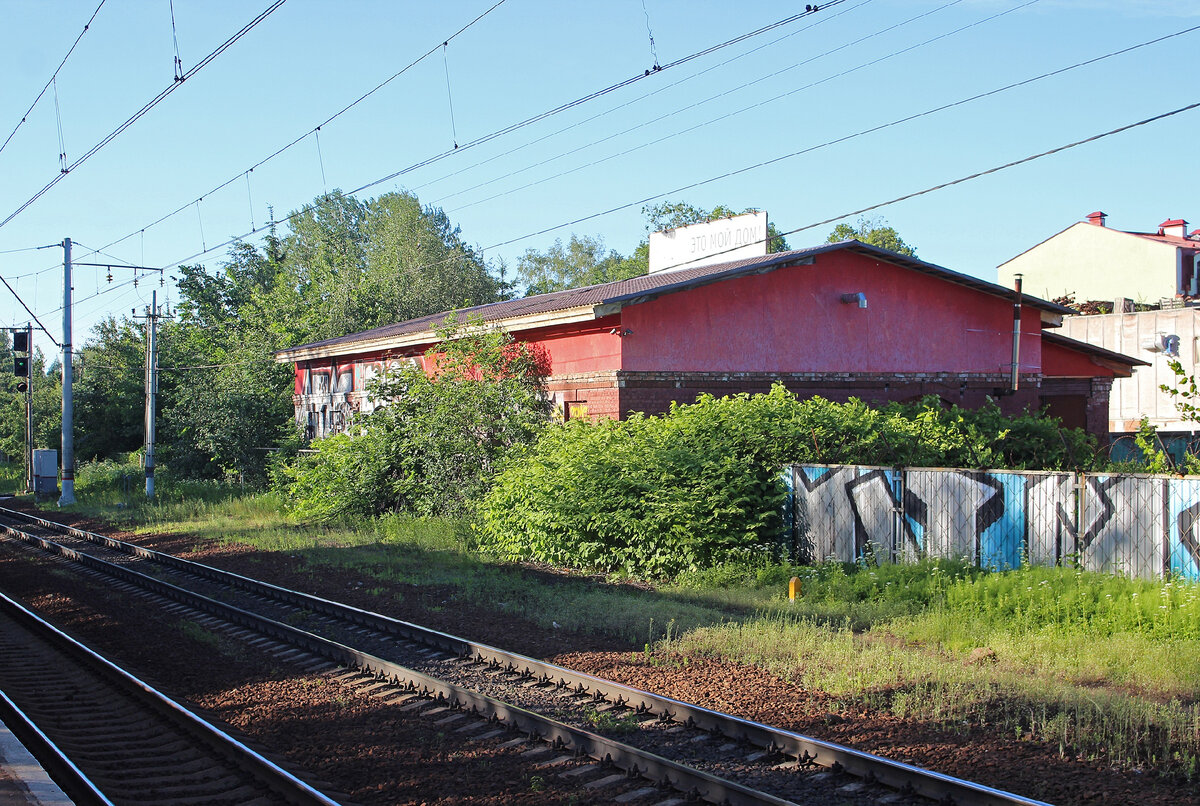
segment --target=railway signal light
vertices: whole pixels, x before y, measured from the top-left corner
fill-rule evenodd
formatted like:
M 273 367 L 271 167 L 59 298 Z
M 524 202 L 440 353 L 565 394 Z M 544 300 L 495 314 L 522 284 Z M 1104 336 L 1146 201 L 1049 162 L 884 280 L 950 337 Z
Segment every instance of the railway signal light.
M 25 393 L 28 389 L 28 382 L 22 381 L 17 384 L 17 391 L 21 393 Z
M 14 375 L 17 377 L 28 377 L 29 373 L 29 357 L 14 357 Z
M 29 336 L 28 331 L 22 330 L 16 330 L 13 335 L 13 352 L 29 353 Z

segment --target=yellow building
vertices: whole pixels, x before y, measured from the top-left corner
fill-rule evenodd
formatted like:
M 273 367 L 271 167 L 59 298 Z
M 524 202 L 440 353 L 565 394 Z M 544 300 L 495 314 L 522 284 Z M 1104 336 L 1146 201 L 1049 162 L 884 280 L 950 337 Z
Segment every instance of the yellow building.
M 1180 417 L 1172 397 L 1163 392 L 1160 385 L 1174 386 L 1176 379 L 1168 364 L 1179 359 L 1188 375 L 1200 371 L 1200 229 L 1189 233 L 1187 222 L 1181 219 L 1166 220 L 1153 232 L 1134 232 L 1108 228 L 1104 212 L 1096 212 L 997 267 L 1000 285 L 1012 286 L 1016 274 L 1022 274 L 1025 291 L 1049 300 L 1072 294 L 1077 303 L 1100 301 L 1109 303 L 1112 313 L 1063 317 L 1063 332 L 1068 337 L 1143 360 L 1148 365 L 1136 367 L 1131 377 L 1115 379 L 1109 399 L 1109 431 L 1114 437 L 1136 432 L 1141 418 L 1146 417 L 1165 436 L 1194 437 L 1197 425 Z M 1148 309 L 1136 310 L 1131 302 L 1144 304 Z
M 1076 223 L 998 266 L 998 284 L 1013 287 L 1015 275 L 1023 274 L 1025 291 L 1045 299 L 1055 299 L 1071 293 L 1078 302 L 1127 298 L 1142 303 L 1158 304 L 1165 299 L 1200 296 L 1200 263 L 1196 257 L 1200 246 L 1200 229 L 1188 234 L 1186 221 L 1179 219 L 1165 221 L 1153 232 L 1124 231 L 1107 227 L 1104 212 L 1093 212 L 1084 221 Z

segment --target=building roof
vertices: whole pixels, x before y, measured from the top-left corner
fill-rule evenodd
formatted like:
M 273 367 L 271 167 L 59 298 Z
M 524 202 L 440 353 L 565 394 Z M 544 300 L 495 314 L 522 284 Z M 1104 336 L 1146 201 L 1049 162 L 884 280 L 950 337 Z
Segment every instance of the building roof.
M 487 323 L 507 323 L 510 329 L 523 329 L 565 321 L 583 321 L 618 312 L 623 305 L 640 303 L 659 296 L 743 276 L 768 273 L 784 266 L 811 264 L 817 255 L 844 250 L 881 260 L 994 296 L 1015 301 L 1015 292 L 999 285 L 855 240 L 839 242 L 714 265 L 654 273 L 617 281 L 448 311 L 278 351 L 275 360 L 282 362 L 396 347 L 398 342 L 413 344 L 422 342 L 417 336 L 429 335 L 425 341 L 436 341 L 435 331 L 451 315 L 461 322 L 477 317 Z M 1075 313 L 1072 309 L 1031 296 L 1023 296 L 1023 303 L 1047 313 L 1061 315 Z
M 1113 364 L 1119 365 L 1124 368 L 1124 376 L 1129 377 L 1134 366 L 1151 366 L 1150 362 L 1100 347 L 1087 342 L 1067 337 L 1060 334 L 1042 331 L 1042 342 L 1059 346 L 1088 355 L 1109 366 Z
M 1053 240 L 1074 227 L 1089 227 L 1101 232 L 1139 237 L 1169 246 L 1200 250 L 1200 241 L 1192 238 L 1161 234 L 1161 232 L 1146 232 L 1128 231 L 1093 223 L 1090 219 L 1095 216 L 1104 214 L 1097 211 L 1088 215 L 1089 220 L 1074 222 L 1063 229 L 1027 248 L 998 266 L 1002 267 Z
M 1159 233 L 1141 232 L 1114 230 L 1126 234 L 1133 235 L 1169 245 L 1191 249 L 1200 249 L 1200 240 L 1184 237 Z

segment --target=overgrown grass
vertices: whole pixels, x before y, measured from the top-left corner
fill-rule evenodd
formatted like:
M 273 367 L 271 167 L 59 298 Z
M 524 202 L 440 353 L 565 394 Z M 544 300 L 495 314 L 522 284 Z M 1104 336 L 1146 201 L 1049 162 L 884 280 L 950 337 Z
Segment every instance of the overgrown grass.
M 196 544 L 235 543 L 297 555 L 315 577 L 331 567 L 360 573 L 365 589 L 401 594 L 409 585 L 438 594 L 429 606 L 444 610 L 463 602 L 517 615 L 544 626 L 612 635 L 654 655 L 715 656 L 756 664 L 806 687 L 827 691 L 846 707 L 873 707 L 905 718 L 937 723 L 953 731 L 986 724 L 1019 738 L 1045 740 L 1068 756 L 1097 756 L 1118 763 L 1200 778 L 1200 586 L 1190 583 L 1133 581 L 1057 567 L 986 573 L 957 562 L 931 561 L 909 566 L 730 566 L 684 575 L 669 584 L 597 584 L 595 579 L 497 562 L 476 551 L 471 530 L 465 521 L 392 516 L 311 527 L 290 520 L 272 495 L 237 495 L 234 489 L 201 488 L 207 497 L 164 496 L 154 504 L 120 501 L 96 505 L 81 481 L 80 498 L 93 514 L 117 518 L 139 531 L 189 534 Z M 794 603 L 786 597 L 790 577 L 799 577 L 801 594 Z

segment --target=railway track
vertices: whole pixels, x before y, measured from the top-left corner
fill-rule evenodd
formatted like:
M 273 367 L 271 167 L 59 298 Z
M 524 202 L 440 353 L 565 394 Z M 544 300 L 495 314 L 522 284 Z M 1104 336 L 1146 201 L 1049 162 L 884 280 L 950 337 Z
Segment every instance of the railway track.
M 221 621 L 232 636 L 244 638 L 247 630 L 347 667 L 341 681 L 394 699 L 399 707 L 425 712 L 468 736 L 519 730 L 525 741 L 542 743 L 530 749 L 540 767 L 598 784 L 633 775 L 711 803 L 748 804 L 826 803 L 865 804 L 946 804 L 998 806 L 1039 802 L 813 738 L 636 689 L 416 625 L 275 586 L 0 507 L 0 527 L 8 536 L 185 607 L 198 609 Z M 649 802 L 678 803 L 649 786 L 623 789 L 622 803 L 644 798 Z
M 228 804 L 336 806 L 334 801 L 77 642 L 4 595 L 0 594 L 0 718 L 31 751 L 76 804 Z

